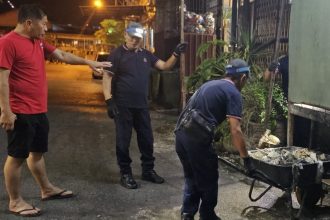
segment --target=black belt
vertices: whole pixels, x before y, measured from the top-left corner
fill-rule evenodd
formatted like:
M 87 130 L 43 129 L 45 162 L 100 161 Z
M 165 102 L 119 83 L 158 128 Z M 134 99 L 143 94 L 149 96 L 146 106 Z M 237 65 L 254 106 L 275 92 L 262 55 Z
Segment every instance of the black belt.
M 194 134 L 198 133 L 203 132 L 212 137 L 213 137 L 215 128 L 215 126 L 208 122 L 202 114 L 197 110 L 193 109 L 189 109 L 187 112 L 183 113 L 183 115 L 181 119 L 178 123 L 175 130 L 184 130 L 190 133 L 194 133 Z

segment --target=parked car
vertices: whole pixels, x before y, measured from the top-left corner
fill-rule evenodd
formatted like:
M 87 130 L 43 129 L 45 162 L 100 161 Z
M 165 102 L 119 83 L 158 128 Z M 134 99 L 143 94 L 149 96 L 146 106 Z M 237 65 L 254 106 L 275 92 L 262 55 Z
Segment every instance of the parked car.
M 103 61 L 107 61 L 107 59 L 109 55 L 109 53 L 107 52 L 99 52 L 96 57 L 96 61 L 102 62 Z M 103 78 L 103 74 L 95 71 L 93 71 L 92 74 L 93 79 L 101 79 Z

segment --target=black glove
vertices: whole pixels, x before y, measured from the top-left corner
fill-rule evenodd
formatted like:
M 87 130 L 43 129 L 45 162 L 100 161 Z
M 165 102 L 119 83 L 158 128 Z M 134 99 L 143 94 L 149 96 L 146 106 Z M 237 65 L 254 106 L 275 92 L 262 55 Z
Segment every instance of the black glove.
M 273 72 L 279 67 L 280 63 L 276 60 L 277 61 L 273 61 L 268 67 L 268 70 L 271 72 Z
M 107 106 L 107 112 L 109 117 L 112 118 L 113 118 L 119 114 L 119 112 L 117 106 L 112 98 L 108 99 L 105 102 Z
M 182 52 L 185 52 L 188 45 L 188 44 L 187 42 L 183 42 L 183 43 L 178 44 L 175 49 L 173 53 L 173 54 L 175 57 L 179 57 Z
M 244 166 L 246 174 L 247 175 L 251 177 L 253 177 L 255 173 L 256 169 L 252 162 L 251 158 L 249 157 L 245 157 L 244 159 L 243 157 Z

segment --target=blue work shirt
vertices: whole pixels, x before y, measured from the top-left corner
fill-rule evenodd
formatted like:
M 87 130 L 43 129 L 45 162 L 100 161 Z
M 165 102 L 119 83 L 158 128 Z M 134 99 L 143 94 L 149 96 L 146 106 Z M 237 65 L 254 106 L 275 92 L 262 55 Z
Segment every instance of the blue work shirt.
M 227 117 L 233 117 L 241 119 L 242 113 L 242 97 L 240 91 L 237 89 L 232 81 L 224 79 L 219 80 L 214 80 L 207 82 L 200 87 L 196 92 L 188 103 L 187 108 L 197 109 L 212 125 L 217 126 L 223 122 Z
M 124 44 L 111 52 L 108 58 L 108 61 L 112 62 L 113 67 L 106 68 L 114 74 L 113 79 L 112 89 L 112 93 L 115 101 L 117 105 L 119 105 L 131 108 L 144 108 L 148 107 L 147 97 L 149 89 L 149 81 L 151 70 L 155 65 L 159 59 L 155 56 L 149 51 L 140 48 L 135 50 L 129 50 Z

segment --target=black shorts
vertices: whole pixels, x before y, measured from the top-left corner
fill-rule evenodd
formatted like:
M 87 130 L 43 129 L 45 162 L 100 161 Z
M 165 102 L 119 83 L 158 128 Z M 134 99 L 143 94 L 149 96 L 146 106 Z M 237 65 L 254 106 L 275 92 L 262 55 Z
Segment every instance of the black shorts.
M 26 158 L 29 156 L 29 152 L 35 152 L 44 153 L 48 151 L 48 143 L 49 123 L 48 119 L 45 113 L 40 114 L 17 114 L 17 118 L 14 125 L 14 130 L 7 132 L 8 136 L 8 155 L 17 158 Z

